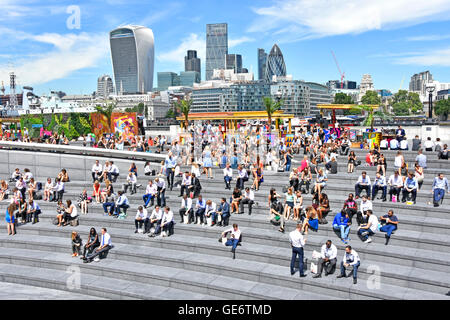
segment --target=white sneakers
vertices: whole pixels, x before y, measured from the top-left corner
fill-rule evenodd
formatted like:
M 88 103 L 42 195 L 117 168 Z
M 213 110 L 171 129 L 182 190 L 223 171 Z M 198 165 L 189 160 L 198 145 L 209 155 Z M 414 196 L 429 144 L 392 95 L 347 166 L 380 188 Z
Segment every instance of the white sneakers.
M 99 257 L 95 257 L 94 260 L 95 262 L 99 262 L 100 260 L 100 258 Z
M 373 240 L 369 237 L 366 241 L 363 242 L 365 243 L 371 243 L 372 241 Z

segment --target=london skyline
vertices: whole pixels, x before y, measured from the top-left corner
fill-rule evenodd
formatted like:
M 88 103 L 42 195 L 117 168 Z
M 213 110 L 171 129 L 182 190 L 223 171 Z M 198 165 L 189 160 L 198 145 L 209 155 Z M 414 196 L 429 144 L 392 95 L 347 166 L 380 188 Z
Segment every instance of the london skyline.
M 277 43 L 284 55 L 287 71 L 296 79 L 322 83 L 340 78 L 330 50 L 335 52 L 341 68 L 346 74 L 346 79 L 360 82 L 362 74 L 371 74 L 376 89 L 389 89 L 396 93 L 404 79 L 402 88 L 407 90 L 409 79 L 413 74 L 428 70 L 433 74 L 434 79 L 449 83 L 450 65 L 450 34 L 449 29 L 450 5 L 449 1 L 435 0 L 426 2 L 414 1 L 378 2 L 376 7 L 368 1 L 349 1 L 340 3 L 338 9 L 334 3 L 328 10 L 324 1 L 316 1 L 305 11 L 303 0 L 271 1 L 230 1 L 223 3 L 217 1 L 169 2 L 162 5 L 155 1 L 144 4 L 133 1 L 112 0 L 106 1 L 78 1 L 75 7 L 69 1 L 22 1 L 0 0 L 0 4 L 6 13 L 1 17 L 0 80 L 8 84 L 7 73 L 12 69 L 16 72 L 19 86 L 29 85 L 34 87 L 37 94 L 47 93 L 51 90 L 60 90 L 73 94 L 89 94 L 95 91 L 98 77 L 104 74 L 113 76 L 108 33 L 119 26 L 127 24 L 138 24 L 152 29 L 155 37 L 155 55 L 154 88 L 157 72 L 172 71 L 177 73 L 184 70 L 184 58 L 188 50 L 196 50 L 201 60 L 202 80 L 205 80 L 206 24 L 228 23 L 228 52 L 242 55 L 243 65 L 258 77 L 257 49 L 262 48 L 268 52 Z M 77 6 L 80 19 L 76 21 Z M 368 18 L 366 11 L 373 12 Z M 240 10 L 229 10 L 238 6 Z

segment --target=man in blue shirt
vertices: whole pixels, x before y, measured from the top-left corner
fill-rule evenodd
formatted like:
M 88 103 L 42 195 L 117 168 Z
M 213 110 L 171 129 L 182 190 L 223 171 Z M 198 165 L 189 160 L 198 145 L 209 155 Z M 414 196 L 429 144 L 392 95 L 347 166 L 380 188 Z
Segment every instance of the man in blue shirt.
M 393 231 L 397 230 L 398 226 L 398 218 L 394 215 L 393 210 L 389 210 L 387 215 L 384 216 L 380 218 L 381 222 L 385 222 L 386 224 L 380 228 L 381 233 L 382 232 L 386 232 L 385 236 L 386 240 L 385 245 L 388 245 L 389 240 Z
M 450 186 L 448 181 L 441 172 L 434 180 L 432 187 L 434 206 L 434 207 L 438 207 L 440 202 L 443 198 L 445 194 L 445 192 L 446 188 L 450 194 Z
M 347 244 L 350 239 L 349 239 L 348 235 L 350 231 L 350 225 L 351 225 L 349 217 L 347 212 L 345 211 L 343 212 L 338 212 L 335 217 L 333 221 L 333 229 L 336 230 L 340 230 L 341 237 L 341 241 L 346 244 Z
M 415 205 L 416 201 L 417 191 L 418 187 L 418 183 L 412 172 L 408 172 L 408 176 L 405 180 L 402 194 L 403 192 L 402 203 L 406 202 L 406 198 L 411 194 L 412 196 L 412 200 Z
M 221 203 L 216 211 L 216 212 L 213 213 L 212 218 L 213 216 L 213 220 L 215 223 L 218 215 L 222 216 L 221 217 L 221 221 L 216 225 L 221 226 L 228 226 L 228 222 L 230 215 L 230 205 L 226 202 L 226 198 L 222 198 L 221 201 Z
M 206 201 L 202 199 L 202 196 L 200 195 L 199 194 L 196 205 L 196 210 L 195 214 L 196 218 L 196 224 L 204 224 L 204 218 L 206 207 Z M 200 220 L 199 218 L 200 216 Z
M 375 199 L 379 190 L 382 190 L 382 201 L 385 202 L 386 200 L 387 190 L 387 186 L 386 179 L 384 176 L 383 177 L 379 171 L 378 173 L 377 171 L 376 176 L 372 189 L 372 200 L 376 200 Z
M 176 158 L 174 156 L 173 158 L 172 152 L 169 152 L 169 153 L 165 160 L 166 172 L 168 184 L 168 186 L 172 192 L 173 187 L 174 177 L 175 168 L 177 164 Z
M 426 155 L 423 154 L 423 150 L 421 149 L 418 150 L 418 155 L 416 157 L 415 161 L 417 161 L 420 166 L 425 169 L 427 168 L 427 159 Z

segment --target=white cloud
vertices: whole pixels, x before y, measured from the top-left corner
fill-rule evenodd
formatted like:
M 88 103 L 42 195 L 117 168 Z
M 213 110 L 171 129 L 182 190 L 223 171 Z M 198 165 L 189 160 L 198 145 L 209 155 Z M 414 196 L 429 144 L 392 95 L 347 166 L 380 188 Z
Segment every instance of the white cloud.
M 244 43 L 251 42 L 255 41 L 255 39 L 247 37 L 243 36 L 245 37 L 243 37 L 236 39 L 229 39 L 228 42 L 228 47 L 231 48 L 232 48 Z
M 394 60 L 393 63 L 397 64 L 406 65 L 432 66 L 439 66 L 450 67 L 450 47 L 446 48 L 432 50 L 418 54 L 401 57 Z
M 448 39 L 450 39 L 450 35 L 425 35 L 423 36 L 419 36 L 409 37 L 405 39 L 408 41 L 438 41 Z
M 157 59 L 161 62 L 172 63 L 176 63 L 180 66 L 184 66 L 184 58 L 188 50 L 196 50 L 198 57 L 202 60 L 202 64 L 205 60 L 206 54 L 206 43 L 204 35 L 200 35 L 192 33 L 187 37 L 183 39 L 178 47 L 170 51 L 161 53 L 157 55 Z
M 450 1 L 446 0 L 379 0 L 375 1 L 367 0 L 276 0 L 274 6 L 252 9 L 260 16 L 253 23 L 247 31 L 252 32 L 268 32 L 287 35 L 285 41 L 294 41 L 329 36 L 349 34 L 358 34 L 372 30 L 391 29 L 419 24 L 431 21 L 450 20 Z
M 47 52 L 30 57 L 15 57 L 14 70 L 17 75 L 19 82 L 23 85 L 32 85 L 43 84 L 55 80 L 64 78 L 76 71 L 87 68 L 96 66 L 100 60 L 108 57 L 109 47 L 107 34 L 91 34 L 85 33 L 64 35 L 53 33 L 48 33 L 40 35 L 36 35 L 21 33 L 22 38 L 33 41 L 50 44 L 55 48 Z M 0 65 L 0 78 L 5 79 L 9 78 L 8 74 L 10 66 Z

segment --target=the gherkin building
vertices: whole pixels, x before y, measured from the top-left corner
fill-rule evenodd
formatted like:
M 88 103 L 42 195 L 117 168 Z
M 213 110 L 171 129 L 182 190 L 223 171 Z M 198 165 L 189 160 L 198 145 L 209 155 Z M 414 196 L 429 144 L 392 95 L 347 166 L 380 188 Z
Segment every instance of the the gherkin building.
M 272 48 L 270 53 L 268 57 L 267 58 L 265 74 L 265 79 L 267 82 L 271 82 L 274 75 L 279 76 L 286 76 L 286 66 L 284 60 L 283 55 L 280 49 L 276 43 Z

